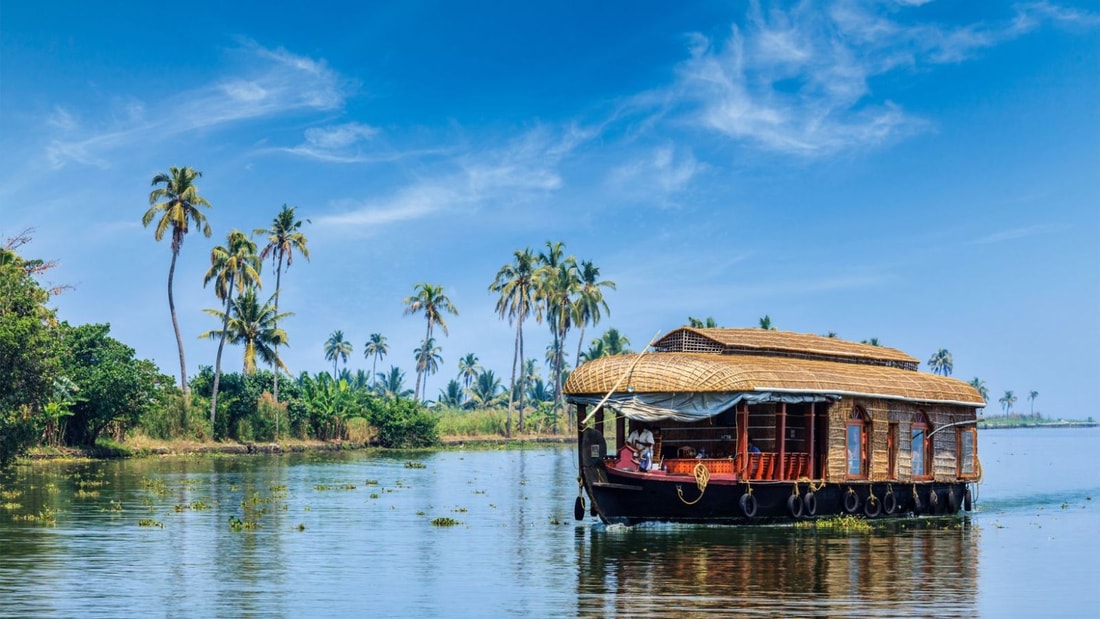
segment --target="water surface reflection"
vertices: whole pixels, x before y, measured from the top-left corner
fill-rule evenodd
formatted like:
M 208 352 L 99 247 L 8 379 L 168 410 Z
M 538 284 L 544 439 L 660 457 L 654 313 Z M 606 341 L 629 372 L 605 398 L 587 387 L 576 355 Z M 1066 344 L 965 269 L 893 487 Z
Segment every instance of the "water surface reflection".
M 785 527 L 737 528 L 662 526 L 577 528 L 576 532 L 579 610 L 583 616 L 650 616 L 683 613 L 691 615 L 731 612 L 777 616 L 815 616 L 855 614 L 890 617 L 912 614 L 923 616 L 972 616 L 977 614 L 978 530 L 967 520 L 907 522 L 861 535 Z

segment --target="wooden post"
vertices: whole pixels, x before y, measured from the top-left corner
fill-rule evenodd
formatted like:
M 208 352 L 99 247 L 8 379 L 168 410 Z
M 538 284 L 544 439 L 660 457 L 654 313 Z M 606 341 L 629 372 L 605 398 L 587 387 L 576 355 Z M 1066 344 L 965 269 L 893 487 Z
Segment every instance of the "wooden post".
M 778 433 L 778 464 L 774 475 L 774 479 L 784 479 L 786 476 L 785 448 L 786 438 L 786 403 L 781 401 L 777 417 Z
M 595 417 L 595 428 L 601 435 L 604 434 L 605 426 L 605 422 L 603 406 L 596 410 Z M 579 417 L 582 413 L 582 411 L 578 413 Z
M 815 415 L 815 403 L 811 402 L 808 418 L 808 444 L 807 448 L 809 453 L 809 470 L 808 475 L 811 479 L 815 479 L 815 454 L 816 450 L 815 437 L 815 428 L 816 424 Z
M 624 416 L 620 415 L 616 417 L 616 446 L 615 451 L 616 455 L 625 443 L 626 431 L 626 420 Z
M 748 463 L 748 408 L 747 403 L 743 402 L 738 410 L 736 422 L 737 438 L 737 457 L 740 463 L 737 470 L 746 470 Z

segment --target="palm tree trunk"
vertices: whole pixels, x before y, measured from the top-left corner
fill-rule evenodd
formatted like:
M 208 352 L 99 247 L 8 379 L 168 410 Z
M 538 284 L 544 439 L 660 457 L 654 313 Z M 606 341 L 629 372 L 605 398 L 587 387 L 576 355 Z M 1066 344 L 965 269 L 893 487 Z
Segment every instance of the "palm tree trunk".
M 173 238 L 173 249 L 172 256 L 168 278 L 168 296 L 171 318 L 177 343 L 179 355 L 181 378 L 181 386 L 184 396 L 185 408 L 189 408 L 190 404 L 190 396 L 189 387 L 187 381 L 185 356 L 182 338 L 175 309 L 173 293 L 173 286 L 174 274 L 179 248 L 178 244 Z
M 582 323 L 578 339 L 577 351 L 575 361 L 576 366 L 579 366 L 580 360 L 581 350 L 584 338 L 585 325 Z
M 525 403 L 525 392 L 528 379 L 525 362 L 522 329 L 522 318 L 518 328 L 518 338 L 520 365 L 520 372 L 521 376 L 520 383 L 518 427 L 521 432 L 524 431 L 525 425 L 524 405 Z
M 279 254 L 279 259 L 277 269 L 277 279 L 275 295 L 275 303 L 274 307 L 276 318 L 279 314 L 278 310 L 279 304 L 279 294 L 281 287 L 281 269 L 283 261 L 283 253 L 280 249 Z M 276 403 L 278 402 L 278 376 L 279 368 L 277 362 L 274 367 L 273 398 Z M 278 342 L 274 345 L 275 357 L 278 361 Z M 278 417 L 276 414 L 276 426 L 275 430 L 277 438 L 278 432 Z M 277 318 L 273 323 L 274 326 L 277 330 Z
M 223 320 L 223 328 L 216 357 L 215 370 L 215 376 L 212 390 L 210 418 L 211 420 L 211 434 L 214 435 L 216 409 L 220 380 L 220 367 L 224 345 L 227 335 L 229 315 L 231 304 L 233 280 L 232 274 L 229 279 L 229 292 L 225 304 L 225 312 Z
M 511 378 L 511 386 L 509 392 L 509 403 L 506 424 L 506 430 L 505 434 L 507 439 L 511 437 L 511 428 L 514 405 L 516 382 L 516 373 L 519 351 L 520 325 L 522 324 L 517 321 L 517 332 L 514 344 L 513 364 Z M 519 428 L 522 428 L 522 424 L 520 424 Z

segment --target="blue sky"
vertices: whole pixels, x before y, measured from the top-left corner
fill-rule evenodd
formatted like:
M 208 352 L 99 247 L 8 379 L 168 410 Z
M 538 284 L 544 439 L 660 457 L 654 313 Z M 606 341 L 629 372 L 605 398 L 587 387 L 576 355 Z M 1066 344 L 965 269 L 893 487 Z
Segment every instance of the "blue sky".
M 29 255 L 60 260 L 49 280 L 75 287 L 54 299 L 61 317 L 75 323 L 110 322 L 113 334 L 172 375 L 179 373 L 165 292 L 170 248 L 141 225 L 153 176 L 173 165 L 198 169 L 214 235 L 187 237 L 176 274 L 176 297 L 191 373 L 213 362 L 216 346 L 196 337 L 218 325 L 200 310 L 217 304 L 201 283 L 212 249 L 232 229 L 265 228 L 284 202 L 306 217 L 313 260 L 298 260 L 285 275 L 281 309 L 293 311 L 284 357 L 293 372 L 324 370 L 323 341 L 338 328 L 356 345 L 351 368 L 371 369 L 361 350 L 370 333 L 381 332 L 392 348 L 382 365 L 398 364 L 414 380 L 412 353 L 425 329 L 421 317 L 404 317 L 402 300 L 422 280 L 441 285 L 460 310 L 442 341 L 444 369 L 427 383 L 434 398 L 467 352 L 508 380 L 514 330 L 495 316 L 488 285 L 515 249 L 564 240 L 568 253 L 594 262 L 619 288 L 606 296 L 612 312 L 585 339 L 616 326 L 638 347 L 694 317 L 713 316 L 723 326 L 755 326 L 766 313 L 780 329 L 880 341 L 924 360 L 942 346 L 953 352 L 956 378 L 985 380 L 994 400 L 1013 389 L 1024 412 L 1029 390 L 1039 391 L 1036 409 L 1063 418 L 1095 416 L 1093 394 L 1100 377 L 1100 19 L 1095 2 L 978 3 L 902 1 L 816 3 L 668 2 L 317 2 L 273 9 L 269 3 L 189 3 L 175 14 L 110 3 L 1 1 L 0 9 L 0 238 L 35 228 Z M 541 358 L 550 337 L 544 324 L 527 328 L 529 356 Z M 229 349 L 225 366 L 239 369 L 239 350 Z

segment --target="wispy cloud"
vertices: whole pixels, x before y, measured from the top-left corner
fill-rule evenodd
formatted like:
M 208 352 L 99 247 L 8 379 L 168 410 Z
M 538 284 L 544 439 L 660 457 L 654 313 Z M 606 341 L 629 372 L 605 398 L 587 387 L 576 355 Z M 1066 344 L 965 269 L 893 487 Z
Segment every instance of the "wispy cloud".
M 974 240 L 972 244 L 991 244 L 1015 240 L 1049 233 L 1055 230 L 1056 226 L 1049 224 L 1039 224 L 1030 226 L 999 231 Z
M 698 125 L 721 136 L 781 154 L 815 157 L 879 145 L 929 128 L 930 123 L 905 111 L 898 103 L 876 97 L 870 85 L 871 79 L 894 71 L 911 70 L 923 65 L 962 62 L 980 51 L 1032 31 L 1044 20 L 1066 24 L 1094 24 L 1098 16 L 1041 2 L 1017 5 L 1015 17 L 1002 23 L 949 27 L 931 23 L 904 23 L 897 21 L 888 5 L 851 0 L 821 11 L 816 3 L 802 3 L 789 10 L 763 10 L 754 2 L 744 26 L 733 25 L 725 39 L 712 39 L 696 34 L 690 38 L 691 57 L 679 67 L 678 80 L 668 98 L 690 110 L 690 118 Z M 921 2 L 910 1 L 907 15 L 919 18 Z
M 352 88 L 351 84 L 321 62 L 279 49 L 272 50 L 245 40 L 240 48 L 231 52 L 243 61 L 234 74 L 213 78 L 211 82 L 188 91 L 174 92 L 160 100 L 142 101 L 130 99 L 114 104 L 104 119 L 79 125 L 65 108 L 58 106 L 45 123 L 58 134 L 47 145 L 47 160 L 57 169 L 71 162 L 108 168 L 111 153 L 139 143 L 160 142 L 191 131 L 213 128 L 251 119 L 274 117 L 301 110 L 330 111 L 341 107 Z
M 354 234 L 373 234 L 379 226 L 426 217 L 440 211 L 463 209 L 483 209 L 506 204 L 513 205 L 534 196 L 559 190 L 564 184 L 558 169 L 560 162 L 594 134 L 571 126 L 560 130 L 538 127 L 528 131 L 501 146 L 482 149 L 469 149 L 437 165 L 430 175 L 422 175 L 408 184 L 393 191 L 389 197 L 362 201 L 344 200 L 334 205 L 339 212 L 314 218 L 318 225 Z
M 616 167 L 609 174 L 608 183 L 619 195 L 666 202 L 673 196 L 685 189 L 698 174 L 706 169 L 706 164 L 698 161 L 690 149 L 667 144 L 641 153 L 631 161 Z

